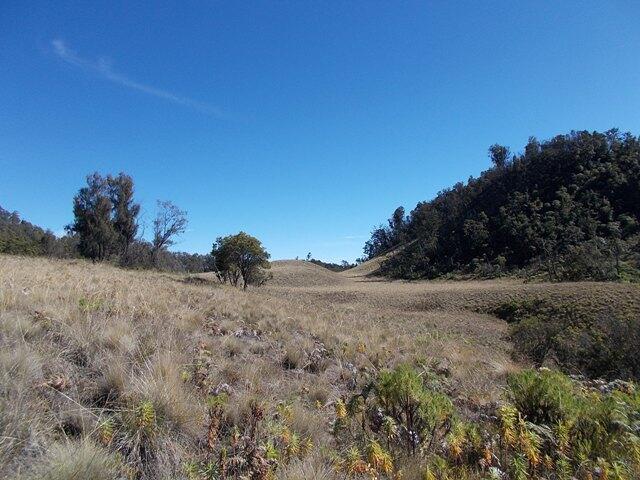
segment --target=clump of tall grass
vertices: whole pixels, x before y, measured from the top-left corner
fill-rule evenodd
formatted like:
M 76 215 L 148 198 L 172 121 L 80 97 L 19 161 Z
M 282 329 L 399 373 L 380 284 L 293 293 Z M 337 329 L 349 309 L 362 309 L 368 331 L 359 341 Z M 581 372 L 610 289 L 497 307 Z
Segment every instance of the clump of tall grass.
M 27 480 L 112 480 L 116 478 L 123 478 L 125 470 L 123 465 L 116 455 L 103 448 L 99 447 L 89 440 L 71 441 L 58 443 L 51 446 L 46 453 L 23 478 Z

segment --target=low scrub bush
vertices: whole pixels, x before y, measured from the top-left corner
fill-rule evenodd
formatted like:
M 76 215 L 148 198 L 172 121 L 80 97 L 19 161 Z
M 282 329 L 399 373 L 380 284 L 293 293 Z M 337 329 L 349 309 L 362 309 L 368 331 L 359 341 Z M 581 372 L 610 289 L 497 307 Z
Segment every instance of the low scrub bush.
M 508 380 L 507 398 L 528 421 L 539 424 L 557 423 L 565 420 L 573 407 L 575 409 L 576 389 L 572 381 L 567 377 L 559 372 L 547 371 L 540 373 L 528 370 L 516 375 L 511 376 Z
M 531 301 L 507 302 L 497 307 L 493 313 L 511 324 L 511 337 L 518 351 L 540 366 L 550 361 L 554 362 L 565 371 L 582 374 L 592 377 L 636 379 L 640 378 L 640 358 L 637 354 L 640 344 L 640 319 L 620 309 L 593 311 L 567 304 L 552 304 L 538 300 Z
M 286 469 L 289 464 L 305 458 L 314 448 L 313 442 L 309 436 L 302 435 L 294 429 L 293 420 L 294 410 L 291 404 L 282 403 L 271 409 L 269 403 L 252 400 L 246 406 L 246 411 L 235 412 L 226 393 L 210 397 L 209 402 L 208 424 L 205 450 L 196 458 L 184 465 L 184 471 L 189 479 L 198 480 L 248 478 L 259 480 L 274 479 L 276 470 Z
M 334 433 L 339 443 L 345 445 L 343 456 L 336 461 L 337 468 L 348 476 L 369 475 L 374 479 L 379 475 L 389 478 L 398 473 L 394 466 L 394 458 L 409 456 L 420 456 L 434 453 L 450 430 L 454 412 L 453 403 L 444 393 L 427 387 L 421 374 L 410 365 L 402 364 L 392 370 L 383 371 L 348 401 L 339 400 L 335 405 L 336 419 L 334 426 Z
M 633 384 L 618 381 L 601 390 L 580 383 L 559 372 L 547 370 L 526 370 L 509 377 L 504 403 L 492 414 L 475 421 L 463 420 L 456 412 L 452 401 L 431 382 L 424 382 L 427 372 L 417 370 L 408 365 L 401 365 L 393 370 L 382 372 L 357 395 L 348 401 L 336 401 L 334 434 L 339 447 L 335 463 L 338 470 L 347 478 L 420 478 L 432 480 L 459 479 L 498 479 L 521 480 L 532 478 L 561 480 L 614 479 L 623 480 L 640 478 L 640 395 Z
M 511 456 L 510 465 L 514 478 L 523 478 L 527 475 L 538 475 L 544 478 L 607 478 L 626 479 L 637 478 L 640 473 L 640 439 L 637 435 L 640 396 L 633 384 L 620 384 L 620 388 L 607 393 L 581 387 L 562 374 L 550 371 L 525 371 L 510 378 L 508 396 L 511 402 L 499 409 L 504 459 Z

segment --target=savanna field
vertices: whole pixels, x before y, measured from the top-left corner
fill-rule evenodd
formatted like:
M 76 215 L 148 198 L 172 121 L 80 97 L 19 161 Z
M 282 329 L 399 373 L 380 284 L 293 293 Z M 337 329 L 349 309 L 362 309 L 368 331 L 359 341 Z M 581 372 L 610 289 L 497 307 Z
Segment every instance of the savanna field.
M 158 2 L 0 1 L 0 93 L 0 480 L 640 480 L 640 61 L 640 2 L 384 1 Z
M 0 477 L 24 479 L 342 479 L 346 478 L 461 479 L 629 479 L 640 478 L 640 394 L 631 380 L 637 377 L 639 285 L 619 283 L 524 283 L 518 280 L 402 282 L 367 276 L 377 267 L 373 261 L 338 274 L 308 262 L 286 261 L 272 263 L 273 278 L 262 287 L 243 290 L 220 284 L 211 273 L 194 275 L 128 270 L 82 260 L 59 260 L 2 255 L 0 259 Z M 599 353 L 586 364 L 581 360 L 586 350 Z

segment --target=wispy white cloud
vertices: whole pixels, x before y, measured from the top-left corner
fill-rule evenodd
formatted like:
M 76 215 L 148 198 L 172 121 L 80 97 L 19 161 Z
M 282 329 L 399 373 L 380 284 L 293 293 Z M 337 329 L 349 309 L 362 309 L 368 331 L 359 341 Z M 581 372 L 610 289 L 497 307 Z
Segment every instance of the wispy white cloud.
M 115 71 L 109 61 L 103 57 L 95 61 L 81 57 L 73 50 L 62 39 L 55 39 L 51 41 L 51 46 L 55 55 L 67 63 L 82 69 L 96 73 L 101 77 L 107 80 L 127 88 L 134 90 L 183 106 L 195 109 L 204 113 L 221 117 L 225 116 L 219 108 L 197 101 L 188 97 L 183 96 L 146 84 L 135 81 L 124 75 Z

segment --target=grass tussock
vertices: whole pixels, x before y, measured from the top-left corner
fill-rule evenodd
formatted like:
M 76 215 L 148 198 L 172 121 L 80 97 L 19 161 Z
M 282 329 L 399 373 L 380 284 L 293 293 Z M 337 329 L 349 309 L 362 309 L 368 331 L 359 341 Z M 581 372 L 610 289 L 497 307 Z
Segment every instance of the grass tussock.
M 459 285 L 428 285 L 366 281 L 331 272 L 315 282 L 310 276 L 300 287 L 290 284 L 295 275 L 279 276 L 277 264 L 274 268 L 275 284 L 246 292 L 208 282 L 185 282 L 183 276 L 123 270 L 86 262 L 0 256 L 0 478 L 122 478 L 141 480 L 162 478 L 203 480 L 241 478 L 372 478 L 421 478 L 488 478 L 492 466 L 516 479 L 511 460 L 527 454 L 515 445 L 492 445 L 492 462 L 484 467 L 477 463 L 487 436 L 498 435 L 500 425 L 476 421 L 482 416 L 500 418 L 495 406 L 500 402 L 515 407 L 529 432 L 556 431 L 558 417 L 570 427 L 572 437 L 584 439 L 595 430 L 584 426 L 591 413 L 601 419 L 613 418 L 607 398 L 637 406 L 636 399 L 617 393 L 602 397 L 598 404 L 585 401 L 550 418 L 532 418 L 532 412 L 569 389 L 575 397 L 574 387 L 554 378 L 554 389 L 509 381 L 510 375 L 521 367 L 512 360 L 506 322 L 477 311 L 484 297 L 484 312 L 501 302 L 506 291 L 533 287 L 470 284 L 462 291 Z M 627 437 L 610 437 L 607 429 L 598 444 L 588 448 L 571 444 L 571 458 L 593 459 L 599 454 L 613 470 L 620 463 L 635 468 L 612 444 L 630 447 Z M 540 459 L 547 455 L 559 466 L 561 458 L 545 438 L 539 442 Z M 529 462 L 528 475 L 542 471 L 540 465 Z M 625 421 L 633 422 L 633 410 L 624 408 Z M 502 394 L 508 387 L 514 396 Z
M 20 478 L 27 480 L 112 480 L 119 477 L 122 466 L 117 456 L 107 450 L 96 445 L 87 439 L 83 441 L 71 441 L 53 444 L 31 470 Z

